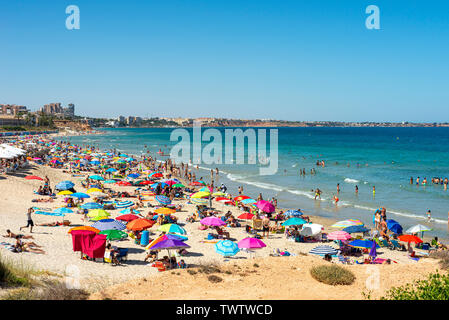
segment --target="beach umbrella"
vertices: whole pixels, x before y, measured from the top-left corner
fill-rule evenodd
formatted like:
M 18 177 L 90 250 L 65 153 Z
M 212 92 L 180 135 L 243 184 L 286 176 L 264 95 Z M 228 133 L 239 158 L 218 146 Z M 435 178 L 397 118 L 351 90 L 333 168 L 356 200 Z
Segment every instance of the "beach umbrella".
M 82 205 L 81 204 L 81 208 L 86 209 L 101 209 L 104 207 L 101 204 L 93 202 L 88 202 L 90 203 L 86 203 Z
M 227 194 L 219 191 L 216 192 L 211 195 L 215 197 L 225 196 Z
M 180 226 L 176 224 L 163 224 L 165 225 L 161 225 L 157 230 L 162 232 L 171 233 L 185 234 L 187 233 L 185 229 Z
M 254 216 L 255 215 L 248 212 L 244 213 L 237 217 L 240 219 L 251 220 Z
M 62 208 L 58 208 L 53 211 L 55 213 L 65 214 L 69 213 L 73 213 L 73 210 L 69 209 L 70 208 L 60 207 Z
M 116 172 L 118 170 L 114 168 L 109 168 L 105 171 L 111 173 L 113 172 Z
M 154 225 L 155 222 L 147 219 L 141 218 L 137 219 L 136 219 L 129 222 L 126 227 L 128 230 L 137 231 L 141 231 L 145 229 L 150 228 Z
M 241 201 L 246 199 L 250 199 L 250 197 L 245 195 L 240 195 L 234 198 L 235 201 Z
M 175 213 L 176 211 L 175 209 L 167 208 L 163 207 L 165 208 L 159 208 L 154 211 L 154 213 L 158 214 L 162 214 L 167 215 Z
M 132 214 L 125 214 L 120 216 L 119 216 L 115 219 L 117 220 L 129 222 L 134 220 L 139 219 L 139 216 Z
M 362 233 L 370 231 L 366 227 L 358 225 L 353 225 L 355 226 L 350 226 L 343 229 L 341 230 L 349 233 Z
M 198 192 L 197 192 L 192 195 L 191 194 L 191 198 L 203 198 L 208 197 L 210 196 L 210 192 L 200 191 Z
M 153 183 L 153 182 L 149 180 L 145 180 L 138 183 L 140 185 L 149 185 Z
M 207 218 L 203 218 L 200 222 L 201 224 L 209 226 L 222 226 L 226 225 L 226 222 L 220 219 L 221 218 L 213 217 L 205 217 Z
M 255 238 L 248 237 L 239 241 L 237 245 L 238 245 L 238 248 L 243 249 L 256 249 L 266 247 L 266 245 L 262 240 Z
M 117 201 L 115 202 L 115 206 L 117 209 L 126 208 L 130 207 L 134 205 L 134 202 L 133 202 L 129 200 L 125 201 Z
M 121 186 L 132 186 L 132 184 L 130 182 L 126 181 L 120 181 L 115 183 L 118 185 Z
M 214 198 L 215 201 L 219 201 L 224 200 L 231 201 L 231 200 L 225 197 L 218 197 Z
M 387 219 L 386 221 L 388 229 L 392 232 L 398 234 L 402 234 L 403 229 L 401 225 L 396 221 L 392 219 Z
M 87 215 L 89 217 L 93 220 L 95 221 L 108 218 L 110 215 L 108 212 L 102 209 L 93 209 L 95 210 L 91 210 Z
M 91 188 L 87 190 L 87 193 L 100 192 L 102 192 L 102 190 L 98 188 Z
M 350 234 L 344 231 L 336 231 L 329 233 L 327 237 L 330 240 L 342 240 L 340 241 L 348 240 L 352 238 Z
M 420 232 L 421 232 L 421 235 L 423 238 L 424 232 L 433 230 L 430 228 L 420 224 L 416 224 L 418 225 L 413 226 L 406 230 L 406 233 L 416 234 Z
M 180 240 L 169 239 L 167 238 L 168 239 L 163 239 L 163 240 L 156 243 L 151 246 L 149 246 L 149 250 L 164 249 L 170 250 L 171 249 L 177 249 L 190 248 L 190 246 Z
M 363 223 L 360 224 L 360 223 L 353 221 L 347 220 L 343 220 L 345 221 L 340 221 L 332 225 L 331 227 L 336 228 L 344 228 L 352 226 L 360 225 L 363 226 Z
M 133 174 L 129 174 L 127 177 L 134 179 L 139 177 L 140 175 L 136 173 L 131 173 Z
M 107 180 L 102 183 L 106 184 L 110 184 L 115 183 L 118 181 L 114 180 Z
M 275 211 L 275 208 L 273 204 L 272 203 L 265 200 L 261 200 L 257 202 L 256 205 L 259 209 L 267 213 L 271 213 Z
M 308 222 L 301 218 L 293 217 L 295 218 L 291 218 L 282 223 L 283 226 L 295 226 L 299 225 L 308 224 L 306 223 Z
M 284 216 L 288 216 L 297 217 L 304 215 L 303 214 L 301 211 L 297 210 L 289 210 L 284 213 Z
M 123 230 L 127 227 L 124 224 L 116 220 L 112 219 L 103 219 L 94 223 L 92 226 L 93 227 L 102 231 L 105 230 Z
M 55 189 L 60 190 L 64 190 L 71 189 L 76 185 L 73 182 L 69 181 L 63 181 L 59 183 L 55 186 Z
M 171 201 L 168 197 L 161 195 L 157 195 L 156 197 L 155 195 L 155 200 L 162 204 L 163 205 L 168 205 L 172 202 Z
M 99 181 L 105 181 L 105 179 L 99 175 L 93 175 L 88 177 L 90 178 L 88 179 Z
M 155 239 L 147 245 L 145 249 L 148 250 L 154 249 L 153 247 L 157 244 L 161 242 L 166 240 L 170 240 L 183 241 L 188 240 L 188 238 L 183 236 L 172 234 L 164 234 L 166 235 L 162 235 Z
M 228 257 L 236 255 L 240 250 L 237 244 L 229 240 L 222 240 L 218 242 L 217 242 L 214 247 L 216 252 L 226 257 Z
M 189 184 L 192 186 L 201 186 L 206 184 L 198 181 L 195 181 Z
M 338 252 L 338 250 L 330 246 L 324 245 L 323 246 L 319 246 L 315 247 L 311 250 L 308 252 L 311 254 L 319 255 L 323 255 L 323 256 L 327 254 L 332 255 L 336 255 Z
M 78 192 L 76 193 L 74 193 L 70 195 L 70 197 L 74 197 L 79 199 L 90 198 L 90 196 L 84 193 Z
M 45 180 L 40 177 L 33 175 L 28 175 L 30 176 L 26 176 L 25 179 L 30 180 L 38 180 L 42 181 Z
M 424 242 L 418 237 L 413 235 L 402 235 L 398 237 L 399 240 L 405 242 L 409 243 L 412 242 L 416 243 L 420 243 Z
M 112 229 L 108 230 L 103 230 L 99 232 L 99 234 L 103 234 L 107 236 L 107 238 L 106 239 L 111 241 L 116 240 L 120 240 L 124 239 L 128 237 L 128 234 L 120 230 Z
M 159 172 L 154 172 L 150 174 L 149 177 L 156 178 L 162 178 L 163 176 L 163 174 Z
M 176 188 L 182 188 L 186 186 L 181 183 L 177 183 L 175 184 L 171 187 Z
M 97 229 L 90 226 L 79 226 L 77 227 L 72 228 L 67 232 L 70 233 L 73 231 L 82 231 L 80 230 L 95 232 L 95 233 L 99 233 L 101 231 Z
M 357 239 L 348 243 L 348 245 L 356 248 L 369 249 L 373 247 L 373 242 L 375 245 L 377 250 L 378 249 L 381 247 L 374 242 L 376 241 L 367 240 Z
M 65 191 L 61 191 L 56 194 L 59 195 L 70 195 L 74 193 L 68 190 L 63 190 Z
M 305 236 L 312 237 L 317 235 L 321 233 L 323 229 L 323 226 L 319 224 L 309 223 L 308 224 L 304 224 L 302 229 L 299 231 L 300 235 Z
M 247 199 L 245 199 L 241 200 L 241 203 L 244 204 L 253 204 L 257 202 L 256 200 L 249 198 Z

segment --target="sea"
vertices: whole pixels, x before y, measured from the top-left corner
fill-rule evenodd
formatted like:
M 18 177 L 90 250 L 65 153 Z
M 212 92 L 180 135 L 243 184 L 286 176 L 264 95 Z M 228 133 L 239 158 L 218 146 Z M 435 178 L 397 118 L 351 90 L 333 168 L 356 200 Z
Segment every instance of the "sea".
M 237 164 L 237 158 L 231 164 L 203 164 L 193 165 L 192 170 L 198 179 L 210 182 L 210 170 L 218 168 L 219 176 L 214 179 L 215 186 L 225 184 L 230 194 L 237 195 L 239 186 L 243 187 L 243 193 L 254 198 L 261 194 L 265 200 L 277 199 L 278 207 L 288 209 L 301 209 L 304 213 L 339 220 L 351 218 L 362 220 L 369 228 L 373 225 L 373 213 L 377 208 L 386 207 L 387 218 L 396 220 L 406 229 L 419 223 L 432 228 L 425 236 L 437 236 L 441 239 L 448 239 L 449 191 L 431 182 L 434 177 L 449 178 L 449 128 L 439 127 L 419 128 L 401 127 L 397 128 L 379 127 L 316 127 L 294 128 L 281 127 L 277 128 L 240 128 L 244 131 L 248 129 L 257 132 L 266 129 L 267 143 L 267 156 L 253 158 L 249 147 L 255 146 L 246 139 L 239 147 L 236 142 L 233 151 L 243 148 L 245 156 L 245 164 Z M 169 155 L 174 146 L 179 145 L 179 139 L 170 139 L 175 128 L 108 128 L 99 130 L 99 135 L 74 136 L 62 138 L 75 144 L 95 146 L 105 151 L 113 149 L 138 156 L 150 154 L 158 160 L 164 160 L 168 158 L 156 152 L 161 151 Z M 268 175 L 261 175 L 260 167 L 266 167 L 266 162 L 275 159 L 270 153 L 270 130 L 277 130 L 277 152 L 277 173 Z M 223 162 L 225 158 L 225 130 L 234 130 L 239 128 L 215 128 L 221 134 L 223 146 L 221 156 L 216 157 Z M 428 181 L 427 185 L 415 184 L 417 176 Z M 316 187 L 322 191 L 321 199 L 314 200 Z M 191 128 L 186 130 L 192 142 L 193 133 Z M 431 210 L 431 221 L 427 221 L 427 210 Z M 192 145 L 190 160 L 196 162 L 193 153 Z M 209 144 L 208 140 L 201 145 L 202 150 Z M 317 161 L 324 161 L 324 167 L 317 165 Z M 337 204 L 333 201 L 334 195 L 340 199 Z M 305 170 L 305 175 L 300 174 L 301 169 Z M 337 194 L 337 183 L 341 190 Z M 202 134 L 209 128 L 202 128 Z M 315 174 L 311 174 L 311 169 L 315 169 Z M 358 193 L 354 192 L 357 185 Z

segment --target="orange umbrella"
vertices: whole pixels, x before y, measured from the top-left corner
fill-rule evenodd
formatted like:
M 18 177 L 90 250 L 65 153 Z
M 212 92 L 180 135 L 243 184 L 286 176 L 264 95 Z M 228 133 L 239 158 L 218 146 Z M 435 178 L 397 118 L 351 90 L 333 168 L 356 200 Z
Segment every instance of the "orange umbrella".
M 172 214 L 176 212 L 176 210 L 169 208 L 163 207 L 165 208 L 159 208 L 154 211 L 155 213 L 159 214 L 163 214 L 167 215 Z
M 100 230 L 90 226 L 79 226 L 77 227 L 72 228 L 67 232 L 70 233 L 72 232 L 70 231 L 83 230 L 90 231 L 94 232 L 98 234 L 100 231 Z
M 128 223 L 126 228 L 129 230 L 136 231 L 141 231 L 145 229 L 150 228 L 154 225 L 155 222 L 147 219 L 141 218 L 137 219 L 136 219 Z
M 413 235 L 402 235 L 397 238 L 401 241 L 408 242 L 420 243 L 424 242 L 418 237 Z

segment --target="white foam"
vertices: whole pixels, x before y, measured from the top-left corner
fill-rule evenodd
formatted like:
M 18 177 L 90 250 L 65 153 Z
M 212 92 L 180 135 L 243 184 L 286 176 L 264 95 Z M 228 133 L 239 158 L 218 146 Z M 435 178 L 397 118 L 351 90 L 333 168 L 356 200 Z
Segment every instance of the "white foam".
M 347 183 L 357 183 L 361 181 L 358 180 L 349 178 L 345 178 L 344 181 Z

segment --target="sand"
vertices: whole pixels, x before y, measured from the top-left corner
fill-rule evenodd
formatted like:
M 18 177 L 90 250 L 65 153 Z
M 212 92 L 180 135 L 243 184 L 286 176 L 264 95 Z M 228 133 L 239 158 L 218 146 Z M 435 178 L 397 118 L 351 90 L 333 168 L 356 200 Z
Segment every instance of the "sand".
M 191 255 L 183 258 L 189 266 L 212 263 L 222 264 L 223 268 L 233 268 L 234 263 L 244 270 L 257 270 L 245 276 L 222 274 L 224 282 L 212 285 L 203 275 L 189 275 L 186 270 L 176 270 L 174 275 L 171 271 L 160 273 L 144 261 L 144 248 L 129 240 L 112 243 L 120 247 L 129 248 L 128 263 L 118 266 L 104 263 L 81 260 L 79 252 L 73 252 L 71 237 L 66 226 L 50 227 L 35 227 L 32 234 L 36 243 L 41 245 L 46 254 L 27 253 L 13 253 L 0 246 L 0 255 L 30 266 L 36 270 L 47 270 L 58 274 L 68 281 L 79 281 L 80 285 L 91 292 L 104 291 L 113 298 L 128 299 L 227 299 L 231 297 L 235 299 L 359 299 L 367 277 L 366 266 L 354 265 L 348 266 L 357 276 L 356 283 L 350 287 L 336 288 L 321 284 L 310 277 L 309 267 L 324 262 L 318 257 L 305 254 L 318 244 L 314 243 L 298 243 L 287 241 L 282 234 L 270 235 L 269 239 L 262 239 L 268 246 L 257 251 L 254 259 L 244 252 L 240 252 L 228 261 L 214 251 L 214 244 L 201 242 L 207 236 L 208 230 L 199 230 L 199 222 L 191 223 L 185 222 L 186 217 L 192 213 L 195 206 L 186 204 L 184 200 L 175 200 L 174 204 L 183 203 L 183 211 L 175 214 L 188 233 Z M 44 198 L 33 193 L 41 183 L 40 181 L 23 179 L 27 175 L 49 176 L 52 188 L 57 183 L 64 180 L 71 180 L 76 184 L 75 189 L 82 192 L 86 190 L 80 184 L 81 177 L 74 177 L 57 169 L 35 165 L 28 170 L 12 175 L 0 177 L 0 206 L 2 210 L 0 217 L 0 235 L 6 234 L 6 229 L 10 229 L 15 233 L 30 234 L 28 228 L 19 233 L 19 227 L 26 225 L 26 208 L 37 206 L 51 211 L 63 205 L 63 196 L 58 196 L 54 203 L 32 203 L 32 198 Z M 377 266 L 381 271 L 381 288 L 397 285 L 424 275 L 438 267 L 434 259 L 422 259 L 418 262 L 411 261 L 404 252 L 379 249 L 380 257 L 394 259 L 398 264 Z M 61 221 L 61 217 L 33 215 L 34 224 Z M 238 241 L 247 236 L 243 228 L 226 228 L 230 233 L 231 237 Z M 333 224 L 332 220 L 310 216 L 313 222 L 323 224 L 327 232 L 334 231 L 327 226 Z M 72 213 L 65 216 L 74 226 L 85 224 L 79 215 Z M 282 251 L 286 250 L 295 255 L 290 257 L 268 257 L 277 247 Z M 237 208 L 217 204 L 216 209 L 232 210 L 236 216 L 242 213 Z M 120 215 L 119 210 L 111 210 L 112 219 Z M 14 243 L 14 239 L 1 237 L 1 241 Z M 131 187 L 115 187 L 113 189 L 135 190 Z M 101 294 L 95 294 L 94 298 L 102 298 Z M 257 268 L 252 267 L 256 262 L 261 267 Z M 143 278 L 147 281 L 135 280 Z

